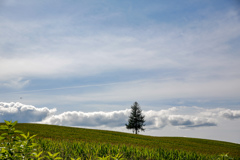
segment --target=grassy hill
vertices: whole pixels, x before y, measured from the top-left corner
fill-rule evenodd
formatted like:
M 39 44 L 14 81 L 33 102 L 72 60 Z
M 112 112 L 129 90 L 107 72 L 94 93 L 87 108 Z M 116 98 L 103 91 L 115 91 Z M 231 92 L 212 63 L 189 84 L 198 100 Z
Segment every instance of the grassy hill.
M 98 143 L 109 143 L 115 145 L 121 145 L 141 147 L 148 148 L 161 148 L 174 150 L 178 150 L 197 153 L 207 155 L 218 155 L 224 153 L 228 153 L 229 156 L 240 157 L 240 144 L 218 141 L 202 139 L 191 138 L 175 137 L 156 137 L 140 135 L 131 134 L 111 131 L 98 130 L 78 128 L 60 126 L 52 125 L 36 124 L 22 123 L 18 123 L 15 129 L 19 129 L 25 132 L 29 132 L 32 134 L 37 134 L 39 138 L 47 138 L 53 141 L 63 140 L 70 141 L 80 141 Z

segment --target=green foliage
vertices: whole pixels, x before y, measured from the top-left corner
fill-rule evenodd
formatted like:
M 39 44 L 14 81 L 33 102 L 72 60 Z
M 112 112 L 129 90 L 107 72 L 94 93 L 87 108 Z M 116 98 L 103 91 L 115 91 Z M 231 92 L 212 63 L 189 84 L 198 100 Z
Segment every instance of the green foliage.
M 126 128 L 128 129 L 132 129 L 134 133 L 134 130 L 136 135 L 140 130 L 142 131 L 146 130 L 142 127 L 146 125 L 145 124 L 144 115 L 142 115 L 142 111 L 138 103 L 136 101 L 133 105 L 132 107 L 131 105 L 131 113 L 129 117 L 128 124 L 126 124 Z
M 0 126 L 0 130 L 4 131 L 5 132 L 1 134 L 0 138 L 1 142 L 0 147 L 0 159 L 7 160 L 14 160 L 18 159 L 27 160 L 38 160 L 45 159 L 54 160 L 63 159 L 60 157 L 56 156 L 60 153 L 51 154 L 49 151 L 47 156 L 43 155 L 43 152 L 38 143 L 36 143 L 34 137 L 36 137 L 36 135 L 34 135 L 30 136 L 29 132 L 26 134 L 19 130 L 17 130 L 13 127 L 17 124 L 17 121 L 14 122 L 10 121 L 5 121 L 6 125 L 2 125 Z
M 0 147 L 1 145 L 0 152 L 0 159 L 42 159 L 38 157 L 40 157 L 41 153 L 37 153 L 38 148 L 38 144 L 34 142 L 34 140 L 33 138 L 37 135 L 30 136 L 29 133 L 26 135 L 21 131 L 15 129 L 14 127 L 17 123 L 17 121 L 16 121 L 12 123 L 12 121 L 5 121 L 6 125 L 2 125 L 0 126 L 0 130 L 5 131 L 5 133 L 2 133 L 0 137 L 1 142 Z
M 61 157 L 57 157 L 57 155 L 60 153 L 51 154 L 50 152 L 46 152 L 49 154 L 45 157 L 48 158 L 50 160 L 56 160 L 63 159 Z
M 228 152 L 227 154 L 220 154 L 217 159 L 218 160 L 232 160 L 233 158 L 228 156 Z

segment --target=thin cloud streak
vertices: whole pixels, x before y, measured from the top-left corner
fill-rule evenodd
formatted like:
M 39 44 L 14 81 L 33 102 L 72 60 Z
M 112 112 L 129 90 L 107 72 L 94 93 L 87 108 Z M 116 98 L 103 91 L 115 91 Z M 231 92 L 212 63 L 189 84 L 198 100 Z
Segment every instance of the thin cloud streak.
M 135 83 L 137 84 L 131 83 L 127 83 L 115 86 L 113 86 L 104 92 L 95 90 L 95 93 L 86 93 L 73 95 L 69 95 L 61 96 L 61 99 L 65 99 L 67 101 L 74 101 L 78 102 L 91 101 L 127 101 L 136 99 L 145 100 L 169 99 L 174 98 L 227 98 L 238 99 L 238 95 L 240 94 L 240 88 L 239 79 L 233 80 L 206 81 L 205 82 L 199 81 L 177 81 L 173 80 L 165 81 L 161 81 L 159 78 L 159 81 L 155 80 L 151 80 L 140 83 Z
M 85 85 L 75 86 L 67 87 L 53 88 L 47 89 L 31 90 L 26 91 L 12 92 L 8 92 L 3 94 L 11 94 L 26 93 L 38 92 L 47 91 L 61 90 L 68 89 L 78 88 L 91 87 L 95 87 L 108 86 L 120 84 L 134 84 L 139 83 L 146 82 L 146 79 L 145 81 L 141 80 L 143 81 L 126 82 L 119 82 L 113 83 L 99 84 Z M 30 81 L 25 81 L 25 83 L 27 83 Z

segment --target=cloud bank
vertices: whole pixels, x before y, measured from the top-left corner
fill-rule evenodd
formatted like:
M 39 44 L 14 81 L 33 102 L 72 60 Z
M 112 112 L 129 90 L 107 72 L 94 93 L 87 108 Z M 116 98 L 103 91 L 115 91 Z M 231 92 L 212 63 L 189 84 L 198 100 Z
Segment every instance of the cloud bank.
M 47 107 L 40 108 L 34 107 L 36 106 L 22 104 L 18 102 L 15 103 L 13 102 L 10 103 L 0 102 L 0 121 L 2 122 L 5 120 L 11 120 L 21 122 L 19 123 L 37 122 L 41 121 L 47 117 L 55 113 L 56 111 L 55 107 L 54 109 L 45 108 Z
M 39 123 L 59 125 L 68 126 L 93 127 L 109 127 L 111 128 L 124 127 L 127 122 L 131 110 L 127 109 L 118 111 L 104 112 L 101 111 L 97 112 L 90 112 L 72 111 L 64 112 L 60 114 L 55 114 L 57 109 L 50 109 L 46 107 L 39 108 L 29 105 L 22 104 L 18 102 L 15 103 L 13 102 L 10 103 L 0 102 L 0 121 L 9 120 L 17 120 L 20 122 L 26 122 Z M 177 127 L 181 129 L 217 126 L 220 120 L 229 120 L 240 119 L 240 110 L 232 110 L 223 108 L 207 109 L 202 108 L 198 107 L 185 107 L 182 106 L 178 107 L 173 107 L 165 110 L 153 111 L 155 110 L 143 111 L 143 113 L 145 116 L 146 124 L 146 128 L 150 129 L 161 129 L 167 126 Z

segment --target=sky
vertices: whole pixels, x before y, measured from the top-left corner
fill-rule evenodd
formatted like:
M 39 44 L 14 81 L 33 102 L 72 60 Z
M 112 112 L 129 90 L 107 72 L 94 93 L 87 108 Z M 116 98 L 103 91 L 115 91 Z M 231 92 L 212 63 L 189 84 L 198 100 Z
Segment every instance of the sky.
M 0 0 L 0 121 L 9 120 L 16 120 L 20 122 L 49 124 L 110 130 L 133 133 L 125 128 L 133 103 L 137 101 L 141 107 L 146 121 L 146 131 L 139 133 L 144 135 L 189 137 L 209 139 L 240 143 L 240 44 L 240 2 L 236 0 L 188 0 L 182 1 L 140 0 L 126 1 L 94 0 L 84 1 L 44 0 L 40 1 L 28 0 Z

